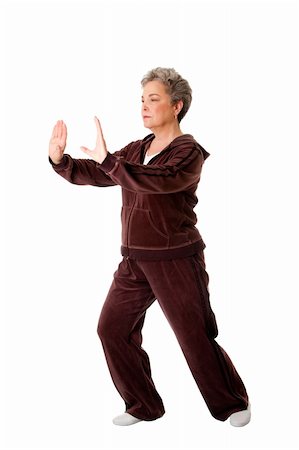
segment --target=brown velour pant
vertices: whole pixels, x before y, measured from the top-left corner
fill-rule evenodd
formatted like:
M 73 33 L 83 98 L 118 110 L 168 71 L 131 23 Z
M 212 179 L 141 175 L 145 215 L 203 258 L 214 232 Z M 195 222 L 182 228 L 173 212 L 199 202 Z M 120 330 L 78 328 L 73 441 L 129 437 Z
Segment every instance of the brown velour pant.
M 137 418 L 150 421 L 161 417 L 165 412 L 162 400 L 156 389 L 152 378 L 149 358 L 142 346 L 142 329 L 147 308 L 157 299 L 161 308 L 174 332 L 193 376 L 212 416 L 223 422 L 233 413 L 248 408 L 248 397 L 245 387 L 230 358 L 221 346 L 215 341 L 218 331 L 216 320 L 210 304 L 208 287 L 209 277 L 205 269 L 204 250 L 191 256 L 175 259 L 154 261 L 136 260 L 124 256 L 113 276 L 113 280 L 100 314 L 97 331 L 102 344 L 105 356 L 113 382 L 125 403 L 126 411 Z

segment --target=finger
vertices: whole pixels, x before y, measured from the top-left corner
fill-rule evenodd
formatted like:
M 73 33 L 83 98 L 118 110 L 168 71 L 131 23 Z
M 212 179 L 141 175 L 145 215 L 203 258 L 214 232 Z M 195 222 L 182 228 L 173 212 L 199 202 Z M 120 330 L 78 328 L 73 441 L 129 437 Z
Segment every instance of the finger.
M 60 127 L 59 123 L 61 122 L 58 120 L 56 126 L 56 138 L 59 138 L 60 132 L 59 127 Z
M 64 122 L 62 120 L 62 137 L 64 141 L 66 140 L 67 136 L 67 128 Z
M 53 129 L 52 136 L 54 138 L 58 137 L 57 136 L 58 128 L 57 126 L 58 122 L 57 122 L 54 127 Z
M 61 139 L 62 137 L 62 122 L 60 119 L 58 127 L 58 138 Z
M 98 134 L 98 138 L 102 139 L 100 140 L 103 141 L 104 141 L 103 133 L 102 130 L 101 125 L 99 120 L 95 115 L 94 118 L 96 125 Z

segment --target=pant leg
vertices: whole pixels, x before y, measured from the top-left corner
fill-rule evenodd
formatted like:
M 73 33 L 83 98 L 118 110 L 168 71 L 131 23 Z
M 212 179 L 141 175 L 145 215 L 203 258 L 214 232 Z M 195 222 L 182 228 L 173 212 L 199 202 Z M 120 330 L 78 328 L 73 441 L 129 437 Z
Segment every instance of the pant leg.
M 165 412 L 163 402 L 156 389 L 152 378 L 149 358 L 142 346 L 142 329 L 147 309 L 156 299 L 143 273 L 134 261 L 123 258 L 113 276 L 113 280 L 100 314 L 97 331 L 101 341 L 110 373 L 116 388 L 125 402 L 126 411 L 136 417 L 145 420 L 154 420 L 162 416 Z
M 140 266 L 144 272 L 160 305 L 176 336 L 197 385 L 213 417 L 224 422 L 233 413 L 247 408 L 248 402 L 248 396 L 244 385 L 231 360 L 226 352 L 215 340 L 218 334 L 218 329 L 215 315 L 210 305 L 208 285 L 209 277 L 205 269 L 204 251 L 200 251 L 196 254 L 185 258 L 179 258 L 166 261 L 139 261 Z

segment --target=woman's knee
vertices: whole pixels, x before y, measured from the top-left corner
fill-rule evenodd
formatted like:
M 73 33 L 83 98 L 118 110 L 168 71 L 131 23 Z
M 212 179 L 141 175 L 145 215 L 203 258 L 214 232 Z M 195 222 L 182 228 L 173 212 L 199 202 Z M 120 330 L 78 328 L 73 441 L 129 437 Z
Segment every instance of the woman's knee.
M 107 320 L 107 318 L 102 312 L 101 315 L 100 315 L 97 327 L 97 333 L 100 339 L 102 340 L 107 337 L 108 337 L 109 332 L 111 332 L 111 328 L 109 324 L 109 320 Z
M 114 340 L 125 334 L 123 319 L 120 317 L 115 317 L 111 315 L 111 311 L 108 315 L 103 310 L 100 315 L 97 327 L 97 334 L 101 340 L 108 339 L 112 339 Z

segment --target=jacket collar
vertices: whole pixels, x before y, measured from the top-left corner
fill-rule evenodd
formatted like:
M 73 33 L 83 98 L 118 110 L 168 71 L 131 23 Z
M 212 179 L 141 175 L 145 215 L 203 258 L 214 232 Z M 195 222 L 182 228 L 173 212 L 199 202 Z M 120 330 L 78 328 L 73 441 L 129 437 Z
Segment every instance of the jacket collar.
M 189 134 L 184 134 L 177 137 L 172 141 L 171 141 L 169 145 L 162 150 L 163 152 L 166 150 L 177 147 L 190 142 L 196 145 L 201 151 L 203 155 L 205 161 L 210 155 L 194 138 L 193 135 Z M 156 136 L 152 133 L 143 138 L 142 141 L 142 145 L 140 155 L 140 159 L 142 162 L 144 158 L 144 154 L 150 143 L 154 138 Z

